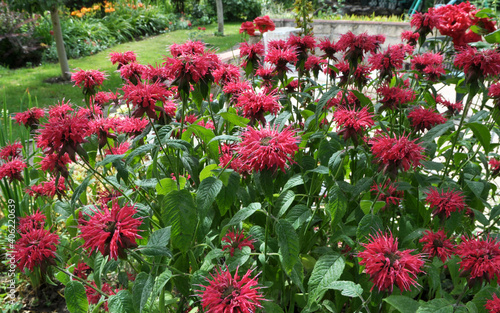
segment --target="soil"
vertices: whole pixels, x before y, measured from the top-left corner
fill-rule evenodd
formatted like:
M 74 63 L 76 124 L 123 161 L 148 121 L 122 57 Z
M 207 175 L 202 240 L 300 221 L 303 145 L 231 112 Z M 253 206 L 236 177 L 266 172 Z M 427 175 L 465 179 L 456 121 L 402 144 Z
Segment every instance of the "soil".
M 30 286 L 24 286 L 25 290 L 23 291 L 19 290 L 21 297 L 23 300 L 23 308 L 20 312 L 27 313 L 43 312 L 54 313 L 69 313 L 66 306 L 65 298 L 63 297 L 64 293 L 64 286 L 61 284 L 56 285 L 44 284 L 36 291 L 31 288 L 25 288 Z M 22 284 L 19 289 L 23 288 Z
M 66 80 L 61 77 L 62 76 L 59 76 L 55 77 L 51 77 L 44 80 L 45 83 L 54 84 L 69 84 L 73 82 L 70 80 Z

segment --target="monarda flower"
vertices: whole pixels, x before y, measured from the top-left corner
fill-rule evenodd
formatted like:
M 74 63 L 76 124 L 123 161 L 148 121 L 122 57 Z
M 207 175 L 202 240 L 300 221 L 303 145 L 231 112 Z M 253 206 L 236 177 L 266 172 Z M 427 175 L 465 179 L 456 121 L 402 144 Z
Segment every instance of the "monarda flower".
M 166 89 L 163 85 L 158 82 L 152 83 L 143 83 L 139 82 L 137 85 L 131 84 L 126 85 L 123 87 L 125 100 L 128 104 L 132 103 L 135 109 L 131 116 L 138 118 L 142 117 L 146 113 L 152 120 L 157 119 L 156 111 L 163 111 L 163 106 L 157 106 L 156 102 L 165 103 L 169 97 L 172 96 L 172 92 Z
M 2 159 L 5 161 L 9 161 L 17 158 L 21 158 L 22 156 L 22 151 L 23 145 L 19 142 L 14 142 L 14 143 L 6 145 L 0 149 L 0 159 Z
M 116 94 L 112 92 L 98 92 L 96 95 L 91 98 L 91 100 L 93 104 L 103 108 L 106 104 L 112 101 L 116 103 L 118 99 L 118 94 Z
M 381 109 L 385 109 L 394 110 L 399 109 L 404 106 L 413 101 L 414 101 L 416 96 L 414 91 L 410 89 L 400 86 L 390 87 L 387 85 L 382 85 L 381 87 L 377 88 L 377 92 L 381 99 L 379 101 L 382 105 Z
M 265 62 L 268 62 L 274 65 L 275 71 L 280 79 L 283 78 L 284 74 L 292 70 L 288 65 L 294 65 L 298 61 L 297 54 L 293 49 L 287 48 L 282 49 L 274 48 L 269 47 L 269 49 L 265 58 Z
M 423 154 L 424 148 L 416 143 L 416 139 L 412 141 L 408 139 L 408 137 L 403 135 L 398 138 L 396 137 L 391 137 L 387 136 L 377 136 L 369 140 L 369 144 L 373 147 L 371 149 L 373 154 L 380 166 L 381 170 L 388 172 L 391 176 L 395 177 L 399 169 L 407 171 L 411 168 L 415 169 L 422 164 L 419 162 L 426 157 Z
M 427 254 L 430 258 L 437 257 L 444 263 L 450 255 L 454 254 L 455 245 L 448 239 L 444 230 L 440 230 L 436 232 L 430 230 L 426 230 L 423 237 L 419 241 L 420 243 L 424 243 L 422 250 L 422 252 Z
M 424 131 L 425 129 L 429 130 L 435 126 L 440 124 L 444 124 L 447 120 L 443 116 L 434 110 L 430 108 L 419 107 L 409 112 L 408 117 L 411 122 L 412 127 L 417 131 Z
M 420 45 L 424 43 L 427 35 L 432 32 L 432 31 L 436 26 L 439 21 L 437 17 L 433 14 L 431 9 L 431 11 L 423 14 L 419 12 L 415 12 L 412 16 L 410 23 L 411 26 L 417 30 L 415 31 L 419 36 Z
M 496 106 L 500 107 L 500 83 L 494 83 L 496 84 L 492 84 L 489 88 L 488 95 L 493 101 Z
M 367 244 L 361 244 L 366 249 L 358 253 L 358 257 L 361 258 L 359 264 L 365 266 L 365 272 L 370 275 L 370 279 L 374 284 L 371 291 L 376 285 L 379 291 L 387 290 L 392 293 L 394 285 L 397 285 L 401 291 L 410 290 L 410 286 L 418 286 L 416 279 L 418 273 L 424 272 L 421 269 L 424 264 L 423 256 L 420 254 L 412 255 L 413 250 L 409 250 L 398 251 L 398 239 L 393 238 L 392 234 L 384 234 L 381 232 L 371 236 L 371 238 Z
M 152 83 L 157 82 L 162 82 L 168 79 L 168 73 L 166 69 L 164 67 L 160 66 L 147 65 L 144 69 L 141 76 L 142 80 L 148 81 Z
M 500 160 L 499 160 L 495 158 L 491 158 L 488 163 L 489 163 L 491 172 L 491 175 L 494 177 L 498 176 L 500 173 Z
M 92 270 L 87 264 L 83 262 L 79 262 L 74 268 L 73 271 L 73 275 L 80 278 L 84 280 L 86 280 L 88 276 L 91 272 Z
M 56 187 L 56 179 L 54 176 L 50 181 L 39 183 L 41 184 L 34 185 L 27 189 L 27 193 L 31 196 L 37 197 L 42 196 L 52 198 L 56 195 L 60 196 L 64 195 L 67 189 L 65 183 L 65 177 L 59 177 Z
M 387 204 L 380 210 L 384 210 L 392 206 L 398 206 L 400 202 L 404 195 L 404 193 L 402 190 L 398 190 L 389 179 L 384 185 L 375 183 L 370 190 L 376 197 L 378 195 L 377 201 L 382 201 Z
M 219 150 L 220 155 L 219 156 L 219 164 L 222 169 L 227 167 L 237 172 L 242 176 L 247 177 L 251 173 L 252 169 L 248 164 L 242 162 L 241 158 L 237 156 L 236 148 L 236 144 L 222 144 Z
M 311 71 L 312 72 L 314 77 L 317 78 L 319 74 L 319 72 L 323 70 L 327 65 L 326 60 L 320 58 L 314 55 L 309 55 L 304 65 L 304 69 L 307 71 Z
M 34 214 L 28 215 L 27 215 L 19 219 L 18 228 L 19 234 L 23 234 L 35 229 L 43 229 L 45 224 L 46 218 L 47 217 L 38 210 L 33 213 Z
M 45 113 L 44 109 L 38 108 L 31 108 L 24 112 L 18 113 L 14 116 L 14 120 L 20 125 L 24 125 L 27 128 L 31 128 L 29 129 L 34 130 L 38 128 L 39 123 L 40 119 L 44 117 Z
M 316 41 L 314 37 L 309 35 L 303 36 L 297 36 L 293 34 L 288 38 L 287 45 L 293 49 L 294 49 L 297 54 L 297 55 L 300 60 L 304 60 L 307 58 L 308 52 L 314 50 L 316 46 Z
M 455 253 L 460 257 L 461 261 L 459 262 L 462 277 L 466 276 L 470 286 L 474 285 L 477 281 L 480 285 L 485 279 L 488 283 L 495 278 L 500 279 L 500 242 L 489 236 L 483 237 L 472 237 L 462 236 L 462 241 L 458 246 Z
M 55 105 L 50 107 L 49 112 L 49 119 L 56 118 L 62 118 L 69 114 L 70 112 L 74 111 L 69 100 L 65 103 L 63 99 Z
M 223 86 L 231 82 L 236 82 L 240 80 L 240 70 L 237 66 L 230 64 L 223 63 L 217 69 L 213 71 L 214 82 L 218 85 Z
M 465 83 L 468 84 L 477 85 L 479 80 L 481 83 L 486 78 L 497 77 L 500 73 L 500 53 L 493 49 L 481 50 L 477 50 L 477 48 L 468 46 L 455 56 L 454 65 L 463 70 L 465 74 Z
M 362 134 L 365 130 L 374 125 L 373 116 L 366 107 L 359 109 L 347 107 L 338 107 L 335 111 L 333 115 L 334 120 L 338 125 L 342 127 L 338 134 L 342 136 L 346 141 L 351 137 L 357 145 L 357 140 L 358 136 Z
M 436 104 L 439 104 L 447 108 L 447 112 L 445 114 L 446 116 L 450 116 L 450 117 L 459 113 L 463 109 L 463 105 L 462 102 L 451 102 L 444 99 L 441 95 L 437 95 L 435 98 Z
M 97 93 L 97 89 L 102 85 L 106 77 L 105 73 L 101 72 L 97 70 L 90 70 L 86 71 L 81 69 L 71 75 L 71 80 L 75 82 L 75 86 L 79 86 L 82 90 L 84 95 L 93 95 Z
M 372 64 L 372 70 L 379 70 L 379 75 L 381 79 L 387 78 L 385 79 L 391 80 L 395 73 L 395 71 L 401 69 L 406 55 L 412 54 L 413 48 L 409 45 L 399 44 L 397 45 L 393 45 L 388 47 L 386 51 L 379 53 L 372 54 L 368 62 Z
M 330 41 L 328 38 L 322 38 L 319 43 L 318 46 L 319 49 L 325 53 L 320 57 L 324 59 L 329 59 L 337 62 L 337 58 L 335 57 L 336 51 L 337 53 L 337 48 L 335 43 Z
M 118 52 L 113 52 L 109 54 L 111 63 L 114 65 L 118 63 L 118 71 L 122 66 L 126 65 L 130 63 L 136 62 L 136 54 L 132 51 L 127 51 L 122 53 Z
M 170 51 L 173 57 L 178 57 L 182 55 L 200 55 L 205 53 L 205 45 L 203 42 L 199 41 L 192 41 L 190 40 L 180 45 L 175 43 L 170 46 Z
M 17 267 L 23 272 L 26 268 L 31 271 L 36 267 L 40 267 L 42 274 L 49 265 L 55 264 L 55 254 L 59 240 L 59 236 L 49 231 L 42 228 L 34 228 L 30 229 L 27 229 L 26 232 L 22 233 L 20 239 L 15 244 L 13 254 L 17 262 Z
M 359 108 L 361 107 L 361 103 L 360 101 L 355 94 L 351 91 L 346 92 L 344 91 L 339 91 L 336 96 L 327 101 L 326 107 L 329 109 L 333 107 L 335 108 L 340 107 L 348 107 Z
M 253 171 L 272 170 L 276 171 L 278 168 L 285 172 L 285 168 L 288 167 L 287 163 L 294 163 L 293 157 L 299 148 L 297 144 L 300 140 L 295 136 L 295 132 L 288 127 L 280 131 L 278 129 L 269 127 L 259 130 L 248 127 L 246 131 L 242 134 L 242 140 L 236 148 L 236 152 L 239 153 L 242 162 L 248 165 Z
M 212 66 L 212 59 L 208 55 L 190 54 L 182 54 L 174 58 L 166 58 L 163 64 L 165 66 L 167 75 L 169 79 L 173 80 L 172 84 L 176 86 L 186 94 L 189 94 L 190 90 L 190 84 L 197 84 L 207 73 Z
M 94 251 L 99 251 L 104 256 L 109 256 L 116 260 L 120 257 L 125 260 L 126 256 L 125 249 L 137 247 L 136 240 L 142 238 L 138 233 L 142 220 L 132 216 L 136 213 L 136 207 L 126 204 L 121 208 L 117 202 L 113 202 L 111 210 L 104 203 L 101 210 L 95 210 L 88 221 L 82 217 L 79 220 L 81 234 L 78 236 L 84 240 L 83 248 L 89 250 L 91 254 Z
M 234 256 L 235 249 L 242 250 L 243 247 L 249 247 L 250 249 L 254 249 L 253 243 L 256 240 L 252 239 L 245 238 L 244 232 L 242 229 L 239 233 L 236 229 L 234 229 L 226 233 L 226 234 L 222 239 L 223 244 L 222 247 L 222 251 L 229 250 L 231 256 Z
M 410 31 L 403 31 L 401 34 L 401 39 L 411 46 L 416 46 L 416 45 L 418 42 L 420 35 L 419 33 Z
M 489 313 L 500 313 L 500 298 L 495 294 L 494 293 L 492 299 L 487 300 L 485 305 L 486 311 L 487 309 Z
M 101 299 L 102 295 L 93 288 L 89 287 L 90 286 L 85 285 L 87 299 L 89 304 L 98 304 Z M 120 290 L 118 289 L 114 290 L 110 284 L 104 282 L 101 286 L 101 291 L 110 296 L 115 294 Z M 107 313 L 109 310 L 107 301 L 105 301 L 102 306 Z M 91 284 L 93 287 L 97 288 L 97 286 L 93 280 Z
M 144 130 L 149 123 L 150 122 L 146 119 L 138 118 L 121 117 L 120 121 L 117 123 L 116 130 L 119 133 L 125 133 L 132 137 L 134 137 L 140 135 Z
M 248 21 L 242 23 L 240 28 L 239 31 L 240 35 L 242 33 L 246 33 L 250 36 L 255 36 L 255 27 L 253 23 L 254 22 Z
M 440 191 L 436 188 L 432 187 L 427 194 L 426 198 L 426 202 L 430 203 L 430 208 L 435 210 L 433 210 L 432 214 L 440 216 L 442 218 L 449 218 L 452 212 L 461 212 L 465 210 L 465 199 L 461 192 L 453 189 L 446 191 Z
M 385 37 L 382 35 L 371 36 L 366 33 L 363 33 L 359 35 L 355 35 L 350 31 L 347 33 L 342 35 L 337 43 L 337 47 L 338 51 L 345 51 L 344 59 L 349 62 L 352 66 L 353 72 L 357 67 L 357 66 L 363 59 L 365 53 L 376 53 L 382 43 L 383 44 L 385 41 Z
M 278 97 L 274 94 L 276 93 L 271 94 L 257 93 L 253 90 L 249 90 L 243 92 L 238 98 L 237 103 L 234 105 L 238 107 L 243 107 L 243 110 L 245 117 L 249 118 L 253 121 L 259 121 L 265 124 L 264 113 L 268 112 L 272 114 L 277 114 L 281 107 L 278 101 Z
M 411 69 L 419 72 L 422 76 L 430 81 L 437 81 L 441 76 L 447 74 L 443 66 L 443 56 L 438 53 L 428 52 L 420 55 L 414 55 L 411 61 Z
M 25 168 L 27 168 L 27 166 L 25 162 L 19 158 L 15 158 L 0 165 L 0 179 L 4 178 L 8 178 L 11 183 L 15 180 L 22 181 L 23 181 L 22 173 Z
M 256 28 L 258 29 L 261 34 L 263 34 L 266 32 L 275 30 L 275 25 L 273 21 L 266 15 L 267 16 L 259 17 L 255 18 L 253 22 L 254 23 Z
M 66 152 L 72 161 L 76 162 L 76 158 L 75 154 L 82 151 L 81 143 L 85 142 L 85 137 L 89 129 L 89 122 L 88 118 L 75 115 L 67 115 L 60 118 L 53 118 L 49 119 L 48 123 L 44 124 L 42 129 L 38 130 L 39 134 L 36 138 L 38 147 L 43 149 L 46 154 L 58 153 L 61 157 Z
M 257 277 L 251 278 L 252 270 L 248 270 L 242 278 L 238 274 L 238 267 L 233 277 L 227 268 L 218 270 L 215 275 L 210 274 L 211 279 L 207 278 L 209 286 L 202 286 L 206 290 L 198 290 L 202 305 L 205 312 L 210 313 L 231 313 L 239 312 L 246 313 L 255 312 L 257 308 L 262 308 L 261 301 L 265 300 L 260 292 L 261 287 L 258 286 Z
M 146 71 L 148 71 L 148 67 L 144 65 L 142 65 L 134 62 L 128 64 L 121 67 L 119 71 L 122 78 L 123 79 L 128 82 L 135 85 L 139 83 L 141 80 L 141 78 Z
M 68 155 L 69 154 L 58 155 L 60 154 L 49 154 L 42 158 L 39 164 L 40 164 L 42 171 L 46 171 L 51 172 L 55 175 L 59 174 L 64 177 L 68 179 L 69 173 L 66 164 L 72 163 Z

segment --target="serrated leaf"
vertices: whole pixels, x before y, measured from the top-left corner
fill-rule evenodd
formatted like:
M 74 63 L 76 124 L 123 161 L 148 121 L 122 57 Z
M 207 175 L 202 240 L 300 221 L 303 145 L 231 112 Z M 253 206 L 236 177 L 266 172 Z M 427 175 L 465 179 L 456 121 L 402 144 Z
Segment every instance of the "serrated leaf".
M 316 107 L 315 115 L 318 117 L 321 115 L 324 108 L 330 99 L 335 97 L 340 90 L 340 88 L 336 86 L 332 86 L 328 91 L 324 93 L 318 102 L 317 106 Z
M 401 313 L 416 313 L 419 307 L 419 303 L 415 300 L 406 296 L 398 295 L 392 295 L 382 300 L 388 303 L 397 310 Z
M 130 163 L 135 157 L 143 153 L 149 152 L 151 150 L 157 146 L 153 144 L 147 144 L 133 149 L 127 157 L 125 161 L 126 164 Z
M 334 177 L 337 176 L 338 173 L 341 167 L 343 158 L 343 151 L 336 151 L 330 158 L 328 164 L 328 166 L 331 172 L 334 176 Z
M 170 192 L 176 190 L 177 190 L 177 182 L 170 178 L 164 178 L 158 182 L 156 186 L 156 190 L 158 195 L 166 195 Z
M 299 174 L 295 174 L 297 175 L 292 176 L 286 183 L 283 188 L 282 193 L 294 187 L 304 184 L 304 182 L 301 175 Z
M 363 288 L 358 284 L 353 283 L 355 282 L 349 281 L 336 281 L 329 285 L 328 284 L 329 289 L 337 290 L 341 291 L 341 295 L 353 298 L 356 297 L 361 297 L 363 292 Z
M 333 226 L 337 225 L 341 220 L 345 214 L 347 210 L 347 199 L 344 194 L 340 189 L 339 184 L 334 184 L 329 190 L 327 207 L 330 214 L 332 225 Z
M 169 243 L 170 238 L 171 234 L 171 227 L 169 226 L 155 231 L 151 234 L 148 240 L 147 246 L 167 246 Z
M 131 294 L 126 290 L 121 290 L 115 295 L 110 296 L 108 300 L 108 304 L 109 312 L 118 313 L 130 313 L 135 312 L 133 305 L 132 298 Z
M 136 312 L 140 311 L 141 302 L 142 294 L 144 287 L 146 283 L 149 278 L 149 275 L 145 272 L 141 272 L 136 276 L 132 289 L 132 300 L 134 308 Z
M 278 218 L 284 215 L 288 209 L 295 199 L 295 194 L 292 190 L 288 190 L 284 192 L 280 194 L 280 195 L 276 201 L 275 206 L 279 210 L 278 214 Z
M 172 276 L 172 274 L 170 270 L 168 269 L 164 269 L 166 270 L 162 273 L 156 278 L 153 290 L 153 298 L 157 298 L 161 291 L 165 286 L 168 282 Z
M 221 180 L 217 178 L 213 177 L 208 177 L 202 181 L 199 186 L 196 196 L 197 205 L 199 214 L 199 219 L 203 220 L 206 215 L 208 210 L 214 201 L 221 190 L 223 186 L 223 184 Z
M 241 138 L 237 136 L 227 135 L 218 135 L 220 136 L 216 136 L 213 138 L 208 142 L 209 144 L 216 141 L 222 141 L 220 140 L 229 141 L 235 141 L 237 142 L 241 141 Z
M 377 201 L 374 203 L 373 201 L 369 200 L 361 200 L 360 203 L 360 207 L 365 214 L 369 214 L 371 210 L 371 209 L 373 205 L 373 210 L 374 214 L 375 214 L 386 205 L 386 202 L 382 201 Z
M 71 207 L 74 208 L 76 207 L 76 203 L 77 201 L 80 197 L 86 190 L 89 184 L 92 177 L 93 176 L 89 176 L 85 178 L 80 185 L 76 187 L 73 193 L 71 200 Z
M 295 264 L 299 259 L 299 238 L 292 225 L 286 220 L 280 219 L 276 225 L 279 246 L 279 250 L 281 262 L 287 274 L 290 275 L 293 268 Z
M 118 160 L 119 160 L 123 159 L 124 155 L 123 154 L 121 155 L 108 155 L 101 161 L 96 163 L 95 166 L 95 167 L 104 166 L 110 163 L 112 163 Z
M 142 312 L 148 300 L 152 293 L 155 281 L 154 277 L 152 275 L 148 275 L 147 281 L 145 283 L 142 291 L 140 303 L 140 307 L 139 312 Z
M 192 196 L 190 192 L 186 190 L 181 190 L 179 191 L 175 190 L 165 196 L 162 203 L 162 217 L 164 224 L 171 227 L 172 246 L 181 250 L 181 252 L 186 252 L 189 248 L 197 223 L 197 218 L 196 207 Z
M 229 227 L 237 225 L 249 217 L 254 213 L 261 208 L 261 204 L 256 202 L 255 203 L 251 203 L 248 207 L 243 208 L 234 214 L 234 215 L 228 223 L 222 228 L 221 235 L 221 239 L 229 228 Z
M 320 257 L 317 261 L 312 272 L 309 280 L 308 287 L 309 296 L 308 303 L 311 304 L 314 302 L 319 302 L 323 296 L 326 291 L 328 290 L 328 286 L 339 279 L 343 271 L 345 266 L 345 262 L 339 254 L 328 254 Z
M 484 184 L 481 182 L 473 181 L 469 180 L 465 180 L 465 181 L 467 185 L 471 190 L 474 194 L 474 195 L 480 199 L 482 199 L 482 193 L 484 188 Z
M 485 36 L 484 37 L 487 42 L 491 44 L 500 43 L 500 29 L 497 29 L 497 30 Z
M 281 131 L 286 125 L 286 123 L 291 116 L 291 113 L 288 111 L 283 111 L 278 115 L 274 121 L 273 126 L 278 126 L 278 131 Z
M 86 290 L 82 283 L 78 281 L 70 281 L 66 284 L 64 292 L 67 308 L 71 313 L 87 313 L 89 305 L 86 294 Z
M 435 138 L 440 136 L 447 132 L 450 128 L 454 127 L 454 124 L 452 119 L 451 119 L 446 122 L 446 123 L 438 125 L 429 130 L 425 135 L 421 137 L 420 142 L 430 142 L 434 140 Z
M 155 257 L 156 256 L 163 256 L 172 257 L 172 253 L 171 252 L 167 247 L 163 246 L 156 246 L 152 245 L 146 246 L 142 245 L 138 247 L 138 252 L 142 253 L 143 255 Z
M 437 298 L 439 299 L 434 299 L 427 302 L 421 302 L 419 307 L 416 312 L 419 313 L 453 313 L 453 304 L 451 303 L 447 300 L 443 298 Z
M 484 149 L 486 154 L 487 154 L 491 151 L 490 147 L 491 143 L 491 135 L 489 130 L 488 127 L 482 124 L 475 122 L 473 123 L 467 123 L 466 126 L 470 128 L 473 131 L 474 137 L 478 139 Z
M 222 113 L 218 113 L 223 119 L 237 126 L 244 127 L 246 127 L 250 121 L 249 119 L 242 117 L 230 112 L 220 112 Z
M 203 168 L 203 169 L 200 173 L 200 181 L 202 181 L 208 177 L 215 176 L 215 173 L 212 171 L 219 168 L 221 168 L 216 164 L 210 164 Z
M 360 221 L 357 228 L 356 235 L 358 240 L 365 240 L 369 234 L 377 232 L 379 230 L 383 229 L 383 223 L 380 217 L 376 215 L 370 214 L 366 214 Z
M 283 309 L 278 305 L 270 301 L 263 301 L 261 304 L 263 308 L 263 311 L 267 313 L 284 313 Z

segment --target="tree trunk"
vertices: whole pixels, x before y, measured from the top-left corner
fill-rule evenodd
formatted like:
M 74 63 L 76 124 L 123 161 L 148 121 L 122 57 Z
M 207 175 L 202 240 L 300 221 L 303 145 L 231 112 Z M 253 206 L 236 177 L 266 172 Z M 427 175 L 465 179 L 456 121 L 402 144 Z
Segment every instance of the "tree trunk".
M 223 7 L 222 0 L 216 0 L 217 17 L 218 25 L 218 31 L 219 35 L 223 36 L 224 34 L 224 24 Z
M 70 73 L 68 62 L 63 40 L 61 26 L 59 18 L 58 7 L 54 5 L 51 8 L 50 12 L 52 24 L 53 28 L 54 36 L 56 43 L 57 52 L 62 74 L 62 78 L 65 80 L 69 80 L 71 76 Z

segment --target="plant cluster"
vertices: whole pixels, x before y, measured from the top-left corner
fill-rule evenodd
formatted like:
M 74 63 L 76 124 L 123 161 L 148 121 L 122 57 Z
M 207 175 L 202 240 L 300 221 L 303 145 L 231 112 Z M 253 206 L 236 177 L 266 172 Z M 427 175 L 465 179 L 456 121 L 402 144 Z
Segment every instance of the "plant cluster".
M 22 141 L 2 142 L 0 173 L 3 201 L 14 200 L 18 220 L 13 252 L 19 270 L 36 288 L 46 281 L 58 281 L 65 285 L 65 295 L 69 311 L 157 312 L 499 312 L 500 257 L 498 188 L 496 179 L 500 174 L 499 144 L 494 138 L 500 134 L 500 56 L 496 32 L 484 36 L 468 36 L 467 42 L 448 37 L 437 50 L 427 50 L 424 38 L 436 29 L 444 33 L 465 24 L 478 26 L 491 23 L 492 12 L 468 7 L 468 14 L 461 13 L 465 3 L 413 16 L 413 30 L 402 34 L 403 42 L 383 49 L 384 35 L 344 33 L 336 42 L 307 35 L 268 42 L 265 51 L 262 43 L 241 43 L 241 66 L 223 63 L 199 41 L 171 45 L 170 54 L 161 65 L 138 64 L 134 52 L 112 53 L 111 60 L 122 74 L 123 87 L 111 92 L 99 91 L 107 75 L 97 70 L 75 70 L 71 78 L 85 95 L 85 106 L 80 107 L 64 99 L 47 111 L 35 108 L 15 115 L 16 122 L 27 127 Z M 463 102 L 454 102 L 442 92 L 441 85 L 454 84 L 466 95 Z M 241 25 L 245 33 L 263 23 L 267 31 L 275 26 L 265 17 Z

